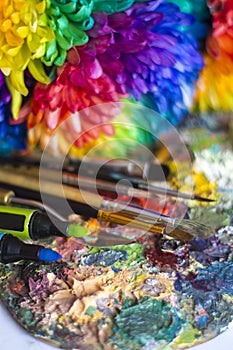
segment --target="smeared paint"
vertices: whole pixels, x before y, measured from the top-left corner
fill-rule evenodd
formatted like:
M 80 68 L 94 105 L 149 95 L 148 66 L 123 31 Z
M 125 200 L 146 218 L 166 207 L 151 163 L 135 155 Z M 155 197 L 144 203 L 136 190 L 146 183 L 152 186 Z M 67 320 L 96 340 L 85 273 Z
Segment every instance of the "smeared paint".
M 174 339 L 181 328 L 182 323 L 176 312 L 176 310 L 171 308 L 166 302 L 149 299 L 142 299 L 137 305 L 124 305 L 121 313 L 117 315 L 115 321 L 114 334 L 110 341 L 110 344 L 112 342 L 117 348 L 138 349 L 149 341 L 153 340 L 170 342 Z
M 130 267 L 132 265 L 136 264 L 142 260 L 143 260 L 143 248 L 141 244 L 134 243 L 136 244 L 116 246 L 109 249 L 103 249 L 95 247 L 91 248 L 88 255 L 82 257 L 81 263 L 89 265 L 92 264 L 99 264 L 105 266 L 113 265 L 116 268 Z
M 196 271 L 196 273 L 191 272 L 186 276 L 177 275 L 177 280 L 174 285 L 179 294 L 179 303 L 182 304 L 181 313 L 185 319 L 190 318 L 192 319 L 191 325 L 205 334 L 208 328 L 215 330 L 217 334 L 224 323 L 228 324 L 232 321 L 233 301 L 233 262 L 214 262 L 206 268 L 201 268 Z M 190 301 L 192 301 L 191 310 L 190 307 Z
M 171 241 L 164 240 L 161 236 L 154 236 L 154 238 L 149 240 L 144 252 L 145 256 L 148 260 L 149 264 L 158 266 L 162 267 L 166 265 L 170 267 L 175 268 L 179 266 L 183 267 L 188 265 L 189 259 L 189 255 L 188 250 L 189 244 L 186 244 L 180 241 L 171 240 Z

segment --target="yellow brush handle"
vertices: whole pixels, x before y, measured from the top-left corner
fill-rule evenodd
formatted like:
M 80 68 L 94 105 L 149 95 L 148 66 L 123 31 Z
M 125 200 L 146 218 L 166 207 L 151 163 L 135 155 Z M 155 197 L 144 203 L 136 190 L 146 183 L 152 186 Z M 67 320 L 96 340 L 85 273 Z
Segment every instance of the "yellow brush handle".
M 121 225 L 127 225 L 127 224 L 131 227 L 132 227 L 146 231 L 162 234 L 164 233 L 164 226 L 156 225 L 157 224 L 152 225 L 152 224 L 141 221 L 135 218 L 132 218 L 124 216 L 120 213 L 114 213 L 102 210 L 98 210 L 98 219 L 104 221 L 113 223 Z

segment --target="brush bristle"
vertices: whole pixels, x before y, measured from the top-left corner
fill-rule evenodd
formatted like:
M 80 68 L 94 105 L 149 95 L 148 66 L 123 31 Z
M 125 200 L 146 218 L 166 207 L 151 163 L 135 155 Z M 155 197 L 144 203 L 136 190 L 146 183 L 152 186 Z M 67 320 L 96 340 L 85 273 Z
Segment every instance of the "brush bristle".
M 214 202 L 215 200 L 216 199 L 212 199 L 198 196 L 199 195 L 194 195 L 192 199 L 204 202 Z
M 178 219 L 174 221 L 177 228 L 190 234 L 196 237 L 204 239 L 208 239 L 209 237 L 213 236 L 215 232 L 213 228 L 211 227 L 196 221 L 188 220 L 187 219 L 179 220 Z

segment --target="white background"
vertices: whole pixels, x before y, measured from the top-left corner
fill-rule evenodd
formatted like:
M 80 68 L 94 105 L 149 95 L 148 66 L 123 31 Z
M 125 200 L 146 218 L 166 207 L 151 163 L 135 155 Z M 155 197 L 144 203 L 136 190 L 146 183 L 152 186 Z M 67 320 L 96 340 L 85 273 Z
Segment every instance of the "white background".
M 0 350 L 5 350 L 55 350 L 56 348 L 43 342 L 38 340 L 29 334 L 20 327 L 16 322 L 8 313 L 0 303 Z M 201 345 L 196 346 L 191 349 L 193 350 L 233 350 L 233 327 L 222 334 L 215 338 Z

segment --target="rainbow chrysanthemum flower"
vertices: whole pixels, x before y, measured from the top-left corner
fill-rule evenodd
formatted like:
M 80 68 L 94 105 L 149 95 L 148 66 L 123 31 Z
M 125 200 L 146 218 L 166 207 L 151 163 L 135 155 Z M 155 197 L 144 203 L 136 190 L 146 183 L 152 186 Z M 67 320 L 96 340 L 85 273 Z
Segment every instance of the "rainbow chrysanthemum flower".
M 197 49 L 196 41 L 185 32 L 179 31 L 179 27 L 188 27 L 193 21 L 193 17 L 187 14 L 181 13 L 176 5 L 162 1 L 137 2 L 126 11 L 110 14 L 103 12 L 93 12 L 94 26 L 86 32 L 89 39 L 85 45 L 72 47 L 67 54 L 66 61 L 63 66 L 57 69 L 57 76 L 53 82 L 47 85 L 37 84 L 32 103 L 32 112 L 28 120 L 29 127 L 33 127 L 39 123 L 44 123 L 43 131 L 53 132 L 64 120 L 69 118 L 69 127 L 66 131 L 66 135 L 77 133 L 77 136 L 96 125 L 98 129 L 101 124 L 110 122 L 116 115 L 110 111 L 103 116 L 95 115 L 94 117 L 87 114 L 84 120 L 79 118 L 78 112 L 89 107 L 110 102 L 117 102 L 123 97 L 129 97 L 143 103 L 167 117 L 174 123 L 181 119 L 187 111 L 192 99 L 194 88 L 194 82 L 203 64 L 202 58 Z M 98 133 L 92 131 L 92 136 L 86 134 L 85 141 L 98 137 Z M 77 146 L 83 145 L 79 138 Z M 106 130 L 110 131 L 110 125 Z
M 213 111 L 232 111 L 233 107 L 233 89 L 232 85 L 233 73 L 233 2 L 230 0 L 215 0 L 213 1 L 208 1 L 213 19 L 213 29 L 207 41 L 207 51 L 204 56 L 205 66 L 197 82 L 197 87 L 194 102 L 194 110 L 202 112 Z

